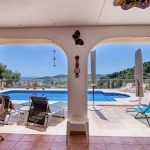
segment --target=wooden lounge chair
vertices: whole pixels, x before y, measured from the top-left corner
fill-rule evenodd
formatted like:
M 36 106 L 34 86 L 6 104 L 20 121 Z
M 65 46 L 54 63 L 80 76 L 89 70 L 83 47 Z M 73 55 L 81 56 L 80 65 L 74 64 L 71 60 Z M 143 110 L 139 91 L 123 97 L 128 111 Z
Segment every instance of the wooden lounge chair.
M 31 103 L 28 117 L 27 122 L 27 126 L 29 122 L 30 123 L 31 123 L 39 125 L 44 127 L 46 131 L 46 129 L 48 124 L 48 120 L 50 111 L 48 103 L 48 101 L 47 97 L 37 96 L 31 96 Z
M 147 118 L 145 119 L 147 120 L 149 127 L 150 125 L 150 123 L 148 119 L 149 118 L 148 114 L 150 114 L 150 102 L 148 106 L 142 107 L 138 105 L 137 104 L 138 108 L 134 108 L 134 109 L 137 113 L 135 117 L 135 119 Z M 138 116 L 140 114 L 144 117 L 138 117 Z

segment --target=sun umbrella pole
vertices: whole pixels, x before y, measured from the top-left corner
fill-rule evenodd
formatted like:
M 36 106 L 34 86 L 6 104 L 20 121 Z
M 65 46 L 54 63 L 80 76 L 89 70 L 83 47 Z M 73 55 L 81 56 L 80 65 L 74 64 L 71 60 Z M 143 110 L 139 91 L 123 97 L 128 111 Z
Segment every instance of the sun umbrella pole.
M 91 79 L 92 83 L 91 86 L 93 91 L 92 94 L 93 99 L 92 97 L 93 103 L 92 101 L 92 106 L 88 106 L 88 109 L 92 111 L 99 110 L 102 108 L 98 106 L 95 106 L 95 94 L 94 96 L 95 92 L 96 83 L 95 85 L 96 77 L 96 50 L 95 50 L 91 52 Z
M 139 101 L 138 99 L 139 103 L 139 105 L 142 105 L 141 101 L 142 99 L 142 97 L 139 97 Z
M 94 107 L 94 95 L 95 85 L 94 84 L 92 85 L 93 89 L 93 109 Z
M 143 95 L 144 97 L 143 86 L 143 67 L 142 54 L 141 49 L 137 49 L 135 53 L 135 65 L 134 76 L 136 87 L 136 98 L 137 96 L 139 101 L 138 103 L 139 105 L 143 105 L 141 102 Z

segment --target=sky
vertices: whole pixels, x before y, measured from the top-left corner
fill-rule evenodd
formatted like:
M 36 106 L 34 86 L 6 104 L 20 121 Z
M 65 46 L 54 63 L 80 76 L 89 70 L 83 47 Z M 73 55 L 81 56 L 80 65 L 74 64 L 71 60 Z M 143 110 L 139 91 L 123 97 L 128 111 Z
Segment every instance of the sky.
M 60 74 L 67 74 L 67 58 L 65 54 L 61 48 L 55 45 L 49 44 L 41 44 L 27 45 L 19 44 L 21 45 L 16 44 L 12 45 L 10 44 L 8 45 L 0 45 L 0 63 L 7 65 L 7 68 L 10 69 L 15 72 L 16 71 L 22 74 L 21 75 L 21 76 L 26 77 L 35 77 L 52 76 Z M 143 62 L 150 61 L 150 44 L 142 43 L 138 44 L 134 43 L 132 44 L 124 43 L 117 44 L 119 43 L 115 44 L 100 44 L 93 48 L 93 50 L 96 50 L 96 73 L 99 74 L 106 74 L 115 72 L 120 71 L 124 69 L 129 68 L 134 66 L 134 59 L 135 51 L 137 48 L 141 48 L 143 57 Z M 89 53 L 88 64 L 88 73 L 90 74 L 91 67 L 90 66 L 90 55 Z M 55 56 L 56 58 L 56 67 L 53 66 L 54 63 L 53 59 L 54 55 L 53 50 L 56 50 Z
M 21 75 L 21 76 L 26 77 L 35 77 L 52 76 L 60 74 L 67 74 L 67 59 L 65 54 L 58 46 L 54 45 L 44 44 L 24 45 L 20 45 L 22 44 L 18 45 L 0 45 L 0 63 L 7 65 L 7 69 L 8 68 L 15 72 L 16 71 L 22 74 Z M 53 66 L 54 62 L 53 59 L 54 55 L 53 50 L 56 50 L 55 56 L 56 58 L 55 64 L 56 62 L 56 67 Z
M 120 71 L 124 69 L 133 67 L 135 62 L 135 53 L 136 49 L 140 48 L 142 52 L 143 63 L 144 62 L 150 61 L 150 43 L 138 43 L 140 44 L 134 43 L 114 43 L 112 44 L 100 44 L 96 46 L 93 50 L 96 50 L 96 73 L 99 74 L 107 74 Z M 89 74 L 91 72 L 91 68 L 90 64 L 91 64 L 90 60 L 90 56 L 89 54 L 88 63 L 88 72 Z

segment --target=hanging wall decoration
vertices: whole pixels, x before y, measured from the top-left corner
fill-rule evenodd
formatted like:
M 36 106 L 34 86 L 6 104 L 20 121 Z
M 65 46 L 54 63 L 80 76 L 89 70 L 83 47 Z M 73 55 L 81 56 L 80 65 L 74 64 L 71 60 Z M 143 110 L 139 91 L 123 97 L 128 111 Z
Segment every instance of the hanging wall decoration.
M 75 56 L 75 62 L 76 60 L 75 65 L 75 70 L 74 68 L 75 77 L 78 78 L 79 78 L 80 69 L 79 68 L 79 59 L 80 57 L 79 56 Z
M 56 55 L 55 57 L 56 50 L 53 50 L 53 67 L 56 67 Z
M 127 10 L 131 8 L 136 7 L 143 9 L 144 9 L 150 6 L 150 0 L 114 0 L 113 3 L 114 6 L 122 6 L 120 7 L 124 10 Z
M 76 30 L 74 34 L 72 36 L 74 40 L 76 45 L 84 45 L 84 41 L 80 38 L 80 31 L 78 30 Z

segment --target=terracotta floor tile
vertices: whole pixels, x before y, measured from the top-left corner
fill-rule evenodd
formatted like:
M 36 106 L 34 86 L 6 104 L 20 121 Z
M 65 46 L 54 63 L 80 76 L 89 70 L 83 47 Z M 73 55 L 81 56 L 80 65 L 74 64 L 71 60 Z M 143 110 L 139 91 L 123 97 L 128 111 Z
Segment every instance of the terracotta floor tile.
M 30 134 L 26 135 L 22 134 L 1 134 L 5 137 L 5 141 L 0 142 L 0 150 L 150 150 L 150 137 L 129 137 L 109 136 L 104 136 L 106 137 L 100 136 L 90 136 L 90 143 L 88 148 L 86 139 L 85 135 L 71 135 L 69 141 L 69 146 L 66 146 L 66 136 L 62 135 L 44 135 Z
M 150 137 L 137 137 L 136 140 L 141 144 L 150 144 Z
M 133 144 L 128 144 L 130 145 L 125 145 L 126 149 L 127 150 L 143 150 L 143 145 Z M 150 147 L 149 146 L 149 148 L 150 148 Z
M 67 143 L 53 143 L 51 147 L 51 150 L 68 150 L 66 144 Z
M 127 150 L 125 146 L 126 145 L 118 144 L 107 144 L 107 150 Z
M 13 145 L 14 147 L 17 142 L 11 141 L 3 141 L 1 142 L 0 140 L 0 150 L 11 150 L 13 147 Z
M 5 140 L 8 141 L 20 141 L 24 136 L 24 134 L 11 134 L 7 136 Z
M 52 143 L 38 142 L 34 143 L 34 144 L 32 148 L 34 150 L 49 150 L 51 147 Z
M 5 138 L 12 134 L 13 133 L 0 133 L 0 135 L 4 137 Z
M 96 136 L 90 136 L 89 140 L 91 144 L 92 143 L 102 143 L 100 144 L 104 143 L 104 137 Z
M 89 150 L 107 150 L 106 144 L 90 144 L 89 146 Z
M 67 149 L 68 150 L 89 150 L 89 146 L 88 148 L 87 144 L 72 144 L 68 146 Z
M 123 144 L 140 144 L 136 139 L 135 137 L 122 137 L 120 138 L 122 143 Z
M 150 145 L 143 145 L 143 150 L 150 150 Z
M 50 142 L 50 143 L 54 141 L 54 135 L 41 135 L 37 141 L 40 142 Z
M 113 137 L 109 136 L 111 137 L 108 136 L 106 137 L 104 137 L 104 142 L 107 144 L 111 144 L 115 143 L 113 144 L 117 143 L 122 144 L 121 138 L 119 137 Z
M 65 144 L 66 140 L 66 136 L 62 135 L 56 135 L 58 136 L 54 136 L 54 142 L 62 142 L 63 143 L 64 142 Z
M 69 144 L 78 144 L 76 143 L 80 144 L 84 144 L 87 143 L 86 136 L 84 135 L 71 135 L 69 138 Z
M 24 135 L 24 137 L 20 140 L 23 141 L 30 141 L 28 142 L 38 141 L 38 139 L 39 139 L 41 135 L 33 134 L 26 134 L 28 135 Z
M 14 150 L 33 150 L 33 145 L 36 143 L 34 142 L 19 142 L 11 149 Z

